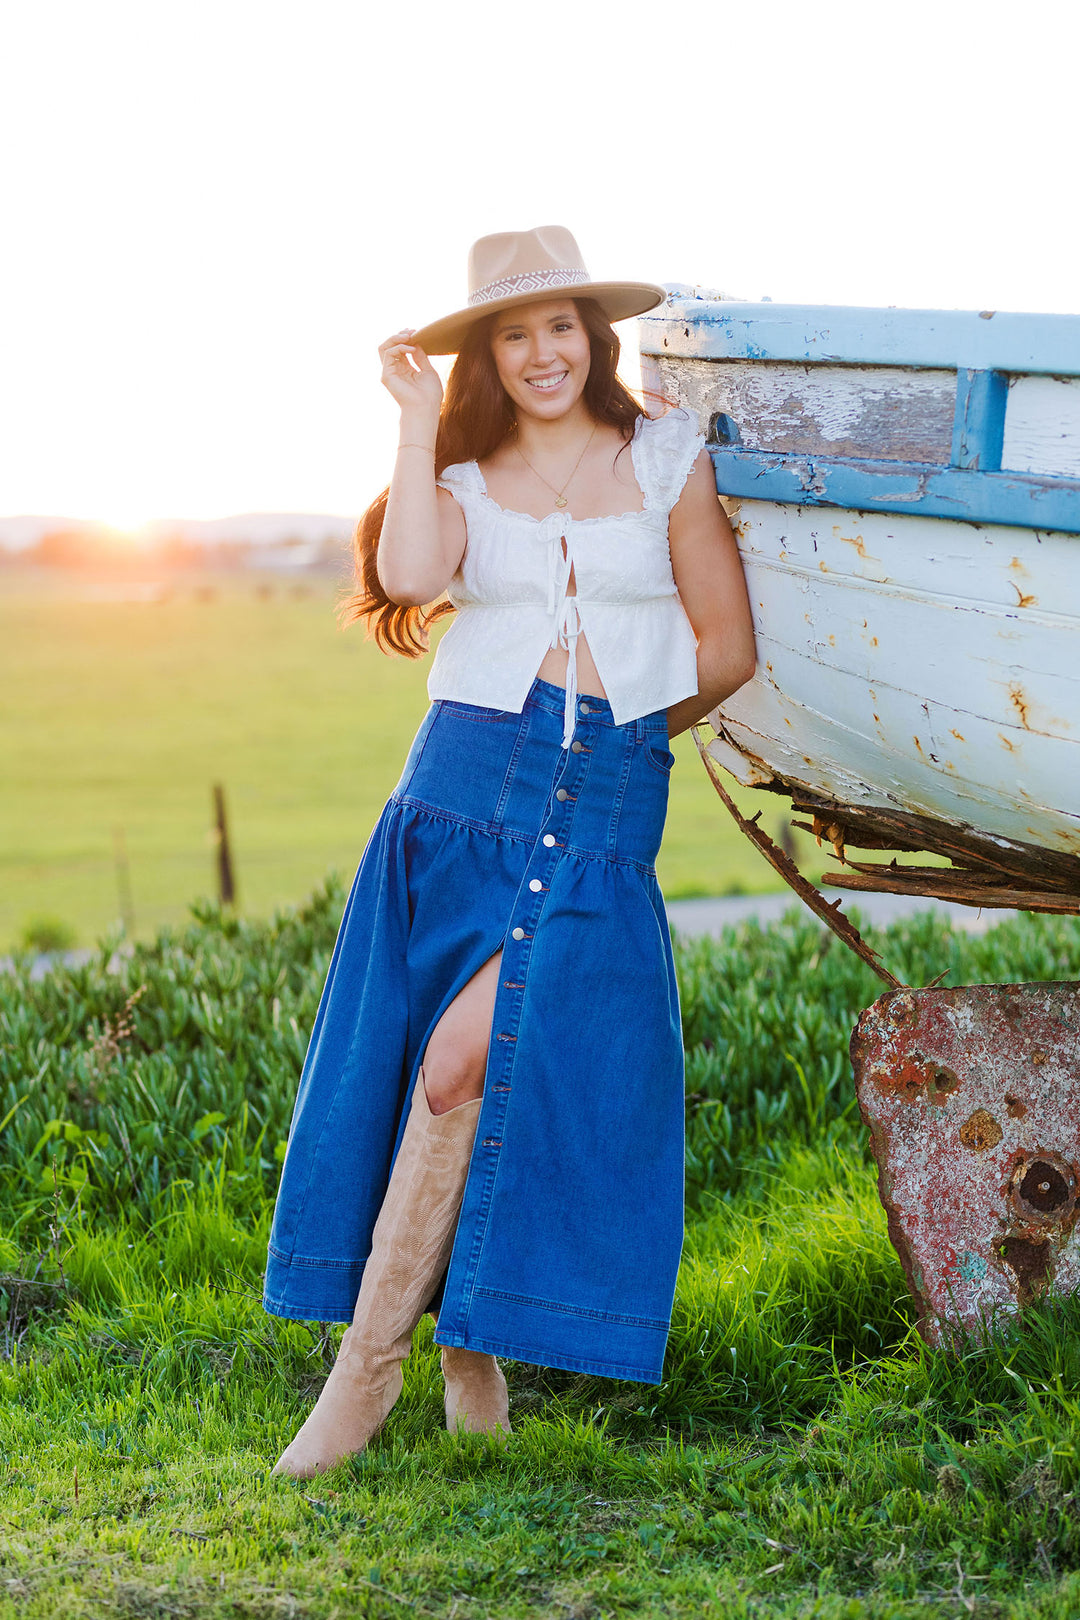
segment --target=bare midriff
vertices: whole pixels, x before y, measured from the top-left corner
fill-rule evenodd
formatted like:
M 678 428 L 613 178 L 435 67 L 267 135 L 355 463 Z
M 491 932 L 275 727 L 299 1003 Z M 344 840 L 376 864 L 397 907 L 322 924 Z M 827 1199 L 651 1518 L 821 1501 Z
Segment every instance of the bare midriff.
M 582 633 L 577 642 L 578 691 L 582 695 L 607 697 L 586 640 Z M 537 672 L 539 678 L 565 689 L 567 677 L 568 652 L 565 648 L 557 647 L 548 650 Z
M 583 632 L 578 635 L 576 646 L 577 688 L 579 694 L 606 698 L 606 693 L 596 667 L 585 636 Z M 567 683 L 567 671 L 569 659 L 569 650 L 560 646 L 548 650 L 537 672 L 537 677 L 550 683 L 565 688 Z M 566 593 L 568 597 L 576 596 L 576 582 L 572 568 Z

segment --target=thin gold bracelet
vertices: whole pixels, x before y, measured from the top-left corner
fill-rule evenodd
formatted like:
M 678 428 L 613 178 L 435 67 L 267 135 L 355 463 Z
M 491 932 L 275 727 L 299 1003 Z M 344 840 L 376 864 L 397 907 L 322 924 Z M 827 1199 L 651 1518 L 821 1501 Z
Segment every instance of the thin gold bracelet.
M 430 447 L 419 443 L 406 441 L 407 442 L 399 442 L 398 449 L 405 448 L 419 448 L 434 456 L 436 447 Z

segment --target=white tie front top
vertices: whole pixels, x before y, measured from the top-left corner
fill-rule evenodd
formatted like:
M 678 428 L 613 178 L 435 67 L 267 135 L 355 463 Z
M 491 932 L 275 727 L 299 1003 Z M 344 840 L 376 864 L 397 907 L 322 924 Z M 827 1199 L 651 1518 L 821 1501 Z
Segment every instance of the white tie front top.
M 571 745 L 576 713 L 578 635 L 584 634 L 618 726 L 697 693 L 696 639 L 673 580 L 668 541 L 668 519 L 704 440 L 685 411 L 677 410 L 657 419 L 640 418 L 629 449 L 644 502 L 642 509 L 612 516 L 574 519 L 566 508 L 539 519 L 499 507 L 490 497 L 476 461 L 448 466 L 438 481 L 462 506 L 467 535 L 465 553 L 446 593 L 458 611 L 437 648 L 428 683 L 428 696 L 520 713 L 547 649 L 562 645 L 568 652 L 563 747 Z M 567 593 L 572 569 L 577 594 Z

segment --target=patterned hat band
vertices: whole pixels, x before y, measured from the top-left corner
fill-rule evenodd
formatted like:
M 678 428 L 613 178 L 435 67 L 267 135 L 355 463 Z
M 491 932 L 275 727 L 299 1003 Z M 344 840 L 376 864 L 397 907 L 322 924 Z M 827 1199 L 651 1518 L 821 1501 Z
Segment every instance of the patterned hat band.
M 522 273 L 505 277 L 487 284 L 469 295 L 468 302 L 470 307 L 521 294 L 529 294 L 547 289 L 585 284 L 591 280 L 586 269 L 561 267 Z
M 550 225 L 524 231 L 498 233 L 481 238 L 473 244 L 469 255 L 467 284 L 470 289 L 467 306 L 412 333 L 412 343 L 430 354 L 458 353 L 470 331 L 478 327 L 482 316 L 523 302 L 539 302 L 559 295 L 559 289 L 578 290 L 596 303 L 610 321 L 626 320 L 658 305 L 666 297 L 663 287 L 649 282 L 595 281 L 584 266 L 582 254 L 572 234 L 564 226 Z

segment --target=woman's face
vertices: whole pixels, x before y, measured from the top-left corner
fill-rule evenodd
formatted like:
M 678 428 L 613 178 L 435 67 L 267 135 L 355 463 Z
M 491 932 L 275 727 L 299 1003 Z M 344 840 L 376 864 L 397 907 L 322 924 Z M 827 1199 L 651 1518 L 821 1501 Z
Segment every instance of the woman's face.
M 493 358 L 503 387 L 517 411 L 545 420 L 558 419 L 578 403 L 588 377 L 591 356 L 588 336 L 573 299 L 560 299 L 514 306 L 496 317 L 491 341 Z

